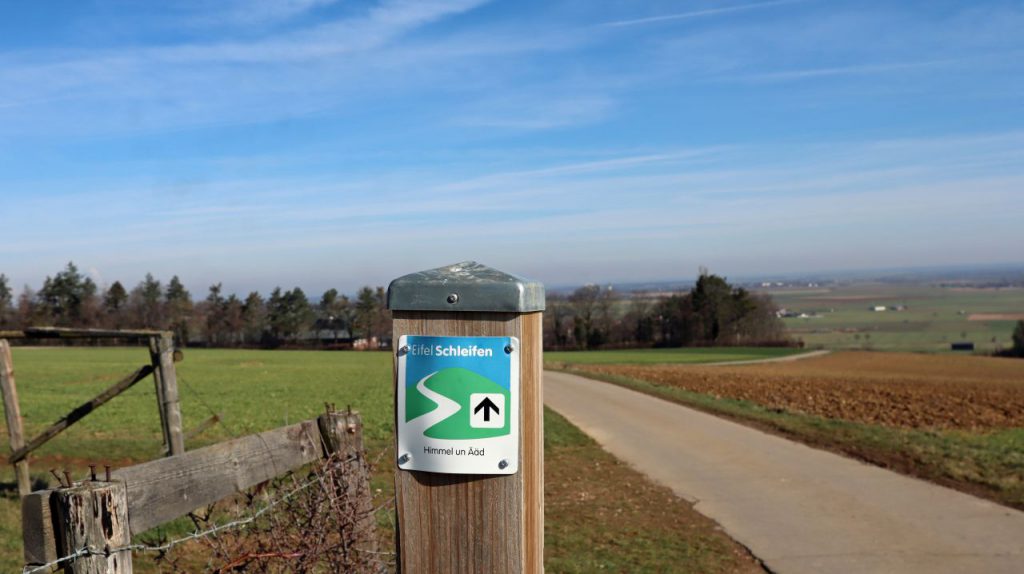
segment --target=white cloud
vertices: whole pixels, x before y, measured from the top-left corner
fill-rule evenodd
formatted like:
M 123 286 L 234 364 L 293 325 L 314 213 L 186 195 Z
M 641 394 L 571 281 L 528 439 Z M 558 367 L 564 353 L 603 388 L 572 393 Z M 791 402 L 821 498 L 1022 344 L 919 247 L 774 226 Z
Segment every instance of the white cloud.
M 88 135 L 170 130 L 186 127 L 269 121 L 332 109 L 396 75 L 387 66 L 388 48 L 415 30 L 479 6 L 485 0 L 462 0 L 419 2 L 392 0 L 380 3 L 361 14 L 281 33 L 271 33 L 254 40 L 179 43 L 162 46 L 69 52 L 33 52 L 25 54 L 0 54 L 0 135 Z M 407 62 L 412 67 L 423 62 Z
M 631 26 L 697 18 L 754 10 L 779 6 L 806 2 L 809 0 L 776 0 L 770 1 L 713 8 L 676 13 L 606 22 L 602 26 L 615 27 Z

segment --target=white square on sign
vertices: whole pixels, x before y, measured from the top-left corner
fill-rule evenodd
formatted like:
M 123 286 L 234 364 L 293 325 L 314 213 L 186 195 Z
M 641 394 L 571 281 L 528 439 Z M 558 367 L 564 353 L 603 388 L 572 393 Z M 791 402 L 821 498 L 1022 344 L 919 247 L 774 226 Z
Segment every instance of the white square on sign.
M 470 398 L 470 428 L 501 428 L 505 426 L 506 415 L 505 402 L 505 396 L 501 394 L 481 393 L 471 393 Z

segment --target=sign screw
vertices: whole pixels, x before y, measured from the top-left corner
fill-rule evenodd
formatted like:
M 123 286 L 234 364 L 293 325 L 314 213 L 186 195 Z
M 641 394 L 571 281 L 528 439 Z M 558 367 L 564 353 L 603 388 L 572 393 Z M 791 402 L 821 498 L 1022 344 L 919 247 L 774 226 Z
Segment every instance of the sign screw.
M 499 461 L 498 465 L 499 469 L 503 470 L 509 466 L 509 462 L 505 459 L 503 459 Z
M 399 457 L 398 462 L 400 464 L 405 464 L 409 461 L 411 457 L 408 453 L 404 453 Z
M 512 345 L 509 344 L 504 347 L 504 352 L 505 350 L 506 354 L 510 354 L 512 353 L 514 349 L 513 349 Z
M 448 295 L 446 300 L 449 304 L 453 304 L 457 303 L 459 299 L 459 295 L 456 293 L 452 293 Z
M 398 350 L 398 356 L 402 356 L 408 353 L 409 351 L 409 346 L 407 345 L 402 345 Z

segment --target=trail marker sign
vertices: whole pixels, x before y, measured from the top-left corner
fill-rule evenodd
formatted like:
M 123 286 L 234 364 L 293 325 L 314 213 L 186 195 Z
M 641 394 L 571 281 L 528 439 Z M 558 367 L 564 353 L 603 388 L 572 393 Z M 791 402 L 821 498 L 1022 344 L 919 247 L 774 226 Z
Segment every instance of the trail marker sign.
M 520 402 L 519 341 L 517 337 L 469 337 L 404 335 L 399 338 L 398 357 L 397 419 L 398 463 L 400 469 L 455 474 L 514 474 L 518 471 Z
M 392 281 L 388 289 L 388 307 L 392 312 L 394 352 L 396 568 L 404 573 L 471 574 L 532 574 L 544 572 L 543 403 L 543 315 L 545 295 L 543 284 L 470 261 L 407 274 Z

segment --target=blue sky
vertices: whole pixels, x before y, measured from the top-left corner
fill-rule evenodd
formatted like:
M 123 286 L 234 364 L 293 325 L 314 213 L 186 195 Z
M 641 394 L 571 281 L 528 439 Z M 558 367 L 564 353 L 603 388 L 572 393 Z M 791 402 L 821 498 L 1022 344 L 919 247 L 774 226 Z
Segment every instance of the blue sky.
M 0 272 L 35 287 L 71 259 L 103 285 L 118 279 L 133 285 L 148 271 L 165 280 L 178 273 L 196 295 L 217 280 L 230 292 L 298 285 L 315 294 L 332 285 L 348 292 L 421 269 L 472 259 L 554 284 L 692 278 L 699 264 L 731 277 L 821 270 L 1024 261 L 1024 2 L 757 1 L 753 2 L 425 1 L 254 0 L 141 2 L 78 0 L 0 3 Z

